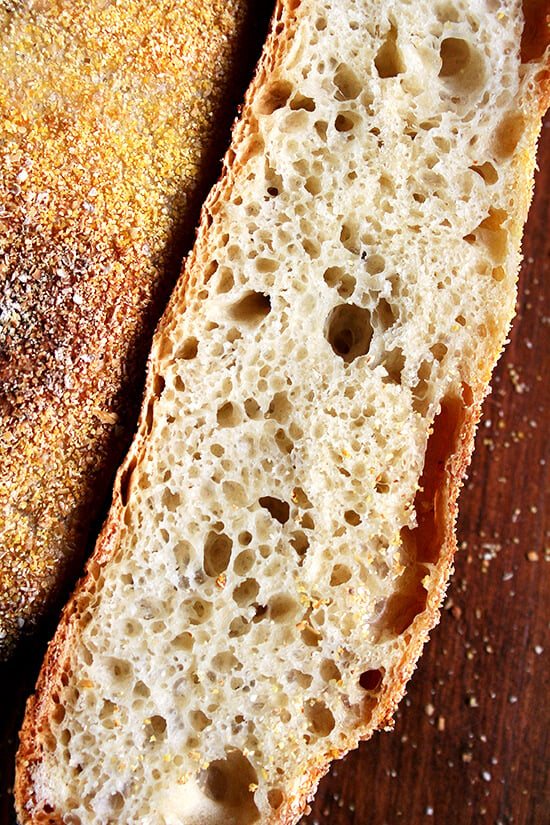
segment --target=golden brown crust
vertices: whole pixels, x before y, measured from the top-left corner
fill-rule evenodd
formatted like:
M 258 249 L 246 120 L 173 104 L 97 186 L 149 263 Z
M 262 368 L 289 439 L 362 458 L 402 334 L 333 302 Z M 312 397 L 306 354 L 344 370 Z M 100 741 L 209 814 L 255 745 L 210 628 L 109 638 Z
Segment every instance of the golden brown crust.
M 488 351 L 484 373 L 475 387 L 463 387 L 462 398 L 453 399 L 451 412 L 442 422 L 437 437 L 441 442 L 437 452 L 439 463 L 439 481 L 434 493 L 433 509 L 439 543 L 432 559 L 436 566 L 436 574 L 432 576 L 424 610 L 416 616 L 408 629 L 407 647 L 392 679 L 385 681 L 384 687 L 366 716 L 364 725 L 352 731 L 344 747 L 332 749 L 302 777 L 299 790 L 274 813 L 271 822 L 275 825 L 292 825 L 304 810 L 319 781 L 333 760 L 342 757 L 361 740 L 368 739 L 376 729 L 391 727 L 394 713 L 431 631 L 439 621 L 441 604 L 444 597 L 456 550 L 455 525 L 458 498 L 463 477 L 471 458 L 476 430 L 492 370 L 500 353 L 502 341 L 494 341 L 492 353 Z M 29 699 L 18 756 L 18 772 L 15 792 L 21 822 L 58 824 L 61 820 L 55 812 L 42 812 L 33 783 L 33 766 L 41 761 L 45 738 L 36 736 L 46 723 L 52 704 L 51 697 L 57 683 L 63 678 L 64 662 L 70 651 L 73 637 L 78 634 L 79 613 L 96 583 L 93 568 L 107 563 L 116 551 L 124 508 L 134 469 L 140 461 L 147 437 L 147 412 L 155 402 L 155 377 L 162 354 L 163 332 L 176 322 L 176 316 L 187 303 L 196 297 L 206 261 L 201 260 L 199 244 L 193 250 L 187 262 L 184 278 L 179 280 L 159 327 L 150 358 L 145 397 L 140 419 L 139 430 L 115 482 L 113 505 L 83 579 L 64 611 L 57 633 L 49 648 L 37 685 L 35 696 Z M 279 39 L 285 14 L 285 33 L 292 32 L 292 0 L 278 0 L 272 24 L 271 35 L 248 93 L 242 119 L 235 128 L 232 148 L 225 159 L 222 178 L 208 198 L 202 211 L 199 238 L 207 231 L 218 200 L 223 199 L 240 167 L 242 153 L 246 153 L 246 142 L 253 135 L 254 123 L 249 111 L 251 102 L 260 92 L 267 72 L 277 65 L 278 49 L 284 45 Z M 534 140 L 540 127 L 537 118 L 547 107 L 550 97 L 550 55 L 548 52 L 530 101 L 529 121 Z M 531 155 L 518 160 L 516 177 L 525 215 L 530 201 L 534 159 Z M 426 544 L 425 527 L 417 537 L 419 547 Z
M 0 131 L 0 192 L 1 212 L 0 275 L 3 285 L 0 312 L 0 527 L 3 547 L 0 556 L 0 653 L 9 649 L 24 625 L 34 625 L 75 571 L 84 551 L 87 531 L 98 517 L 115 469 L 131 435 L 141 400 L 142 372 L 153 329 L 177 275 L 184 246 L 191 242 L 196 206 L 206 184 L 230 116 L 238 47 L 240 72 L 246 64 L 246 0 L 186 0 L 185 12 L 162 0 L 151 4 L 139 0 L 119 6 L 72 2 L 23 4 L 2 11 L 3 79 L 0 102 L 4 115 Z

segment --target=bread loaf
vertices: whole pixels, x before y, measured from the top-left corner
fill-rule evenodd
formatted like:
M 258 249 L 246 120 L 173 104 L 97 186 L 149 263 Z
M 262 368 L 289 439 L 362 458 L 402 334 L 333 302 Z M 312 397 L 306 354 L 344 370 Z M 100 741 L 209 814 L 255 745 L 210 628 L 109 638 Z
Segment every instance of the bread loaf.
M 211 172 L 226 147 L 236 90 L 244 80 L 250 47 L 247 37 L 250 19 L 260 19 L 260 11 L 247 12 L 248 0 L 200 0 L 110 3 L 43 0 L 0 4 L 2 67 L 0 142 L 1 249 L 0 367 L 0 658 L 11 650 L 22 629 L 33 629 L 81 564 L 88 530 L 97 518 L 113 476 L 132 435 L 142 396 L 145 364 L 153 329 L 166 303 L 194 231 L 200 201 L 212 183 Z
M 286 825 L 296 822 L 327 765 L 377 729 L 387 727 L 437 615 L 452 565 L 456 500 L 488 382 L 513 316 L 520 241 L 531 193 L 536 140 L 548 98 L 548 32 L 540 3 L 526 26 L 520 2 L 292 0 L 277 3 L 272 29 L 218 183 L 206 202 L 196 243 L 154 341 L 139 431 L 118 476 L 112 509 L 90 563 L 52 642 L 21 733 L 16 794 L 20 823 L 137 823 L 173 825 Z

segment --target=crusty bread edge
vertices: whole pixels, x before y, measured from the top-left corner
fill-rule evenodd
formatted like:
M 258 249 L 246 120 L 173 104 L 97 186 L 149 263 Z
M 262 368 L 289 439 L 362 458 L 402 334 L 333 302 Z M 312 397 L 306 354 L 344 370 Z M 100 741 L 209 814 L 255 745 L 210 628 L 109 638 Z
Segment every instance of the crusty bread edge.
M 33 695 L 28 699 L 17 752 L 14 792 L 17 815 L 22 825 L 62 825 L 63 813 L 51 810 L 46 801 L 36 798 L 33 771 L 42 761 L 45 748 L 41 736 L 46 731 L 56 689 L 66 673 L 71 650 L 79 631 L 79 620 L 86 607 L 89 594 L 93 593 L 97 569 L 107 563 L 116 552 L 132 473 L 143 455 L 148 434 L 147 419 L 156 400 L 155 380 L 162 363 L 162 345 L 164 329 L 175 324 L 206 264 L 200 257 L 200 244 L 195 246 L 188 258 L 156 333 L 149 359 L 143 403 L 136 435 L 127 455 L 116 476 L 111 509 L 84 574 L 62 612 L 58 628 L 48 648 Z M 328 749 L 302 778 L 291 799 L 285 801 L 266 825 L 292 825 L 304 810 L 332 761 L 342 757 L 378 729 L 391 729 L 393 715 L 400 701 L 431 631 L 439 622 L 441 604 L 446 591 L 456 549 L 455 523 L 462 480 L 471 459 L 476 431 L 491 375 L 506 342 L 495 339 L 492 352 L 487 353 L 486 377 L 473 389 L 473 401 L 465 407 L 463 423 L 454 434 L 455 442 L 445 469 L 448 497 L 444 511 L 444 538 L 435 573 L 431 578 L 425 610 L 415 618 L 409 630 L 410 640 L 392 679 L 386 682 L 369 719 L 350 734 L 343 748 Z M 216 202 L 223 199 L 241 168 L 245 141 L 253 137 L 253 121 L 251 103 L 261 91 L 265 79 L 276 68 L 281 34 L 290 35 L 295 25 L 295 3 L 291 0 L 277 0 L 268 37 L 253 79 L 246 95 L 241 117 L 234 125 L 231 147 L 226 155 L 220 180 L 214 187 L 204 204 L 197 233 L 198 241 L 207 234 Z M 516 188 L 522 205 L 519 210 L 526 220 L 532 196 L 537 143 L 542 117 L 550 104 L 550 49 L 548 49 L 537 77 L 537 89 L 528 103 L 529 138 L 524 143 L 529 147 L 516 160 Z M 549 11 L 544 13 L 550 16 L 550 0 L 544 0 Z

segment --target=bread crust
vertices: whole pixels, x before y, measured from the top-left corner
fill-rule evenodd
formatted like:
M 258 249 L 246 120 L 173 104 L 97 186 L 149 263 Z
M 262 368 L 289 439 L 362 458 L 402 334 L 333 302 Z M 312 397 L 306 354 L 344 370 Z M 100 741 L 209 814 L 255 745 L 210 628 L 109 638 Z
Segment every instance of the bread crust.
M 112 507 L 84 576 L 64 610 L 57 632 L 49 647 L 33 696 L 29 699 L 20 738 L 15 796 L 20 823 L 61 825 L 63 815 L 42 808 L 43 800 L 37 797 L 33 777 L 34 767 L 42 761 L 44 750 L 44 730 L 53 707 L 52 696 L 66 672 L 65 665 L 79 631 L 79 618 L 95 585 L 95 569 L 108 563 L 116 552 L 125 506 L 132 483 L 132 474 L 142 459 L 148 436 L 147 420 L 156 400 L 155 380 L 162 360 L 163 340 L 167 330 L 177 323 L 177 317 L 199 294 L 207 257 L 201 257 L 205 248 L 200 242 L 207 234 L 218 202 L 226 198 L 246 159 L 247 142 L 254 139 L 253 103 L 261 93 L 267 77 L 276 74 L 280 51 L 292 37 L 297 4 L 291 0 L 277 0 L 268 41 L 247 95 L 241 118 L 234 128 L 232 145 L 225 159 L 221 177 L 204 204 L 197 236 L 199 242 L 191 252 L 156 333 L 149 361 L 145 396 L 136 437 L 116 477 Z M 424 610 L 416 616 L 409 629 L 406 649 L 392 679 L 386 682 L 376 701 L 376 706 L 364 725 L 351 732 L 343 747 L 329 749 L 301 778 L 294 794 L 266 821 L 264 825 L 293 825 L 304 811 L 320 780 L 334 759 L 339 759 L 379 729 L 391 729 L 395 712 L 431 631 L 437 625 L 456 550 L 455 526 L 459 491 L 473 451 L 476 431 L 493 368 L 505 342 L 495 338 L 487 355 L 485 370 L 475 386 L 465 388 L 454 415 L 439 435 L 444 443 L 445 462 L 441 478 L 438 509 L 441 543 Z M 550 103 L 550 52 L 548 48 L 525 113 L 534 145 L 540 129 L 540 118 Z M 523 155 L 516 163 L 516 185 L 522 205 L 520 209 L 526 216 L 531 198 L 535 153 Z M 527 17 L 527 26 L 539 26 L 539 5 L 536 16 Z M 544 15 L 550 26 L 550 3 L 545 2 Z
M 251 24 L 261 20 L 262 11 L 249 9 L 247 0 L 186 0 L 184 14 L 162 0 L 154 4 L 135 1 L 114 12 L 97 12 L 94 5 L 44 2 L 32 13 L 24 4 L 0 11 L 7 99 L 0 98 L 5 115 L 0 135 L 3 300 L 0 306 L 0 609 L 0 659 L 10 653 L 22 631 L 30 632 L 56 607 L 81 568 L 88 533 L 99 529 L 113 476 L 133 434 L 141 402 L 145 364 L 153 331 L 176 279 L 184 252 L 192 242 L 196 214 L 224 146 L 235 104 L 246 76 Z M 59 56 L 50 56 L 49 40 L 59 42 Z M 27 79 L 27 66 L 37 61 L 36 72 Z M 51 104 L 58 95 L 64 106 Z

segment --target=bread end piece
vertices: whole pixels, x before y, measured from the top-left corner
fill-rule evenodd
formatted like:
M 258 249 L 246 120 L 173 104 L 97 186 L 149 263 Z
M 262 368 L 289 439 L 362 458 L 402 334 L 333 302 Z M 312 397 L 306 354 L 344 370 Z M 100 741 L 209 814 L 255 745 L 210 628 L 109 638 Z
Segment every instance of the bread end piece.
M 524 37 L 525 64 L 519 51 L 523 24 L 519 3 L 503 4 L 503 17 L 486 7 L 472 18 L 467 3 L 364 4 L 316 3 L 278 3 L 271 36 L 226 160 L 224 175 L 205 205 L 198 240 L 155 340 L 139 434 L 118 477 L 113 510 L 81 586 L 67 609 L 28 710 L 20 749 L 17 797 L 21 822 L 58 821 L 69 813 L 78 823 L 141 820 L 168 824 L 295 823 L 328 765 L 378 728 L 388 727 L 429 633 L 435 624 L 453 562 L 456 502 L 492 369 L 503 345 L 513 313 L 520 239 L 530 200 L 540 118 L 548 101 L 548 50 Z

